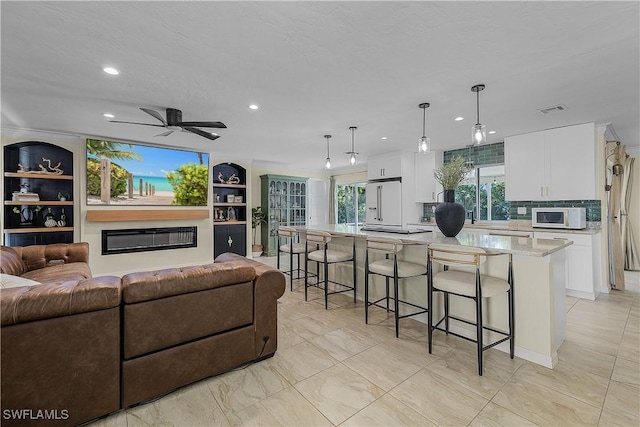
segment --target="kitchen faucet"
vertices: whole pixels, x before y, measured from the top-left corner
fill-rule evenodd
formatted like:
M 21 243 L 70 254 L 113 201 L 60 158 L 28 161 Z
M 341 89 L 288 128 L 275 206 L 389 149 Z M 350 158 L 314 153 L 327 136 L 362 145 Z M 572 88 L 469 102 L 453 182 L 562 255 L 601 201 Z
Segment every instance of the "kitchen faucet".
M 471 224 L 475 224 L 475 222 L 476 222 L 474 209 L 472 209 L 470 210 L 471 218 Z

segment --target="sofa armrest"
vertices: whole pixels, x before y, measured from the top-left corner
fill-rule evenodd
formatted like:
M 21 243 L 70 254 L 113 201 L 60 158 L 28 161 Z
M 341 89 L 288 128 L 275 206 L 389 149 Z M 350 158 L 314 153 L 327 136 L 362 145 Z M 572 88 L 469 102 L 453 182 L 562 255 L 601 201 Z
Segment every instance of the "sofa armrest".
M 13 250 L 20 256 L 24 263 L 27 271 L 43 268 L 52 265 L 63 263 L 81 262 L 88 263 L 89 257 L 89 246 L 87 242 L 78 242 L 74 243 L 63 243 L 43 245 L 35 245 L 20 247 L 12 247 Z
M 283 295 L 286 288 L 286 279 L 283 273 L 279 270 L 255 260 L 249 259 L 237 254 L 231 253 L 225 253 L 220 255 L 215 259 L 215 263 L 228 263 L 238 265 L 248 265 L 253 267 L 256 272 L 256 277 L 254 281 L 254 302 L 255 344 L 256 358 L 260 358 L 274 353 L 277 349 L 277 300 Z
M 2 326 L 75 314 L 112 308 L 120 305 L 121 299 L 121 278 L 114 276 L 103 276 L 76 281 L 63 281 L 32 286 L 3 289 L 0 293 L 0 322 Z

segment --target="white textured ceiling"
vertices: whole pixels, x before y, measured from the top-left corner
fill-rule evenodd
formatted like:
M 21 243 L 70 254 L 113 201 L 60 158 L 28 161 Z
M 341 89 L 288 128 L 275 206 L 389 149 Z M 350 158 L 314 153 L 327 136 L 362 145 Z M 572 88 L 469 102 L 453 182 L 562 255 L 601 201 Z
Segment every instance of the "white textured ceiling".
M 435 149 L 463 148 L 470 140 L 470 128 L 475 122 L 475 95 L 469 87 L 480 82 L 488 86 L 480 95 L 480 120 L 498 133 L 489 137 L 489 142 L 502 141 L 505 136 L 583 122 L 612 123 L 623 144 L 639 145 L 640 61 L 639 2 L 151 2 L 1 2 L 1 93 L 3 126 L 76 133 L 204 150 L 227 157 L 291 163 L 304 168 L 321 169 L 326 153 L 324 134 L 330 134 L 333 165 L 346 167 L 350 141 L 349 126 L 356 126 L 356 148 L 363 162 L 369 155 L 400 149 L 413 149 L 422 133 L 421 101 L 432 103 L 427 112 L 427 132 Z M 110 111 L 119 120 L 154 123 L 154 119 L 137 108 L 181 108 L 184 121 L 223 121 L 229 127 L 218 132 L 222 137 L 214 142 L 185 132 L 157 138 L 159 128 L 109 123 L 101 115 Z M 562 103 L 568 107 L 567 111 L 542 115 L 536 109 Z M 121 69 L 117 78 L 100 71 L 108 64 Z M 253 102 L 262 108 L 253 112 L 246 107 Z M 466 117 L 463 122 L 453 122 L 455 116 Z

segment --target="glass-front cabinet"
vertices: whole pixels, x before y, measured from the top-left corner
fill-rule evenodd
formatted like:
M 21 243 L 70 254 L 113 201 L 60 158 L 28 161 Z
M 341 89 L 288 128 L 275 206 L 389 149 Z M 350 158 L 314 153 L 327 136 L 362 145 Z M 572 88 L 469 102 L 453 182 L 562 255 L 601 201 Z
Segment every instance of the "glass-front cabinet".
M 267 256 L 273 256 L 277 254 L 277 239 L 279 226 L 306 226 L 307 186 L 308 178 L 276 175 L 261 175 L 261 206 L 267 214 L 267 224 L 261 227 L 261 239 L 263 250 Z

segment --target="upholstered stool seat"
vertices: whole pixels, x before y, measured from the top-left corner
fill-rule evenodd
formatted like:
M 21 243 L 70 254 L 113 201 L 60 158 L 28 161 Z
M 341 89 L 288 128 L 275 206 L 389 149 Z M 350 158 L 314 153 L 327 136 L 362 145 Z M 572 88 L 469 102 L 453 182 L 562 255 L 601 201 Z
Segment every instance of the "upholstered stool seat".
M 348 252 L 343 250 L 329 249 L 328 245 L 332 238 L 332 234 L 324 231 L 311 230 L 307 230 L 306 237 L 308 245 L 316 245 L 319 249 L 311 251 L 307 250 L 305 257 L 305 301 L 308 301 L 308 288 L 313 287 L 322 288 L 324 292 L 325 304 L 325 309 L 328 309 L 328 296 L 333 294 L 353 291 L 355 304 L 356 300 L 356 278 L 357 274 L 356 263 L 355 237 L 352 237 L 352 250 Z M 329 265 L 332 264 L 351 262 L 353 273 L 352 284 L 338 282 L 335 280 L 329 280 Z M 309 261 L 316 262 L 318 269 L 318 275 L 320 274 L 320 264 L 323 264 L 323 270 L 324 280 L 320 281 L 319 275 L 317 280 L 314 284 L 308 282 L 309 271 L 308 266 Z M 329 283 L 335 284 L 337 289 L 329 292 Z
M 414 277 L 427 275 L 427 265 L 398 259 L 398 255 L 406 245 L 415 245 L 415 243 L 403 243 L 402 240 L 376 237 L 368 237 L 365 258 L 365 323 L 368 324 L 369 306 L 376 306 L 390 311 L 389 304 L 390 299 L 393 299 L 393 307 L 396 337 L 399 337 L 399 319 L 425 313 L 427 308 L 401 299 L 399 293 L 399 280 Z M 369 274 L 379 275 L 385 277 L 385 296 L 374 301 L 369 301 L 370 285 Z M 400 304 L 406 305 L 418 310 L 413 310 L 410 314 L 400 315 Z M 370 252 L 384 255 L 385 258 L 371 261 Z M 390 279 L 393 279 L 393 298 L 390 298 Z M 384 307 L 380 304 L 383 300 L 387 303 Z

